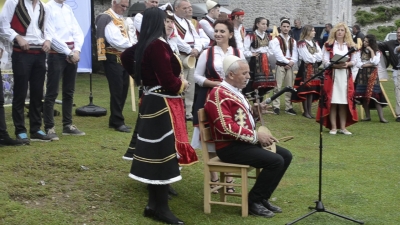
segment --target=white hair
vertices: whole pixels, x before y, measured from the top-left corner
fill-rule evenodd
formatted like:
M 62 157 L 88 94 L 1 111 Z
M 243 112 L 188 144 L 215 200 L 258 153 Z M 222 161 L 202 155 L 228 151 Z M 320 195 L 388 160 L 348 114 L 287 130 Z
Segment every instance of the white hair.
M 232 63 L 228 68 L 226 72 L 226 75 L 230 73 L 228 72 L 232 72 L 235 73 L 240 67 L 240 63 L 248 64 L 246 63 L 248 63 L 247 60 L 243 59 L 239 59 L 241 60 L 238 60 Z
M 113 2 L 114 1 L 118 4 L 122 3 L 121 2 L 121 0 L 115 0 L 111 0 L 111 6 Z

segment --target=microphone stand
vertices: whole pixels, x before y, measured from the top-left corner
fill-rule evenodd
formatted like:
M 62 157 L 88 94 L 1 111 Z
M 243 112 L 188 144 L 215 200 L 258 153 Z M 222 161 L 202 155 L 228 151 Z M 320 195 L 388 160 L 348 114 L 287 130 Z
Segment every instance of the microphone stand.
M 305 215 L 285 225 L 290 225 L 295 223 L 317 212 L 323 212 L 328 213 L 341 218 L 360 224 L 364 224 L 363 221 L 356 220 L 346 216 L 342 215 L 326 210 L 323 204 L 322 199 L 322 157 L 323 143 L 322 139 L 323 125 L 324 118 L 322 115 L 323 110 L 322 109 L 325 104 L 325 100 L 324 81 L 324 77 L 323 73 L 341 60 L 348 55 L 355 51 L 353 47 L 350 51 L 337 60 L 332 63 L 321 71 L 302 84 L 299 88 L 303 87 L 313 79 L 317 78 L 321 80 L 320 91 L 319 107 L 321 118 L 320 116 L 319 127 L 320 134 L 319 139 L 319 188 L 318 199 L 319 200 L 315 201 L 316 205 L 315 207 L 309 207 L 309 209 L 313 209 L 312 211 Z

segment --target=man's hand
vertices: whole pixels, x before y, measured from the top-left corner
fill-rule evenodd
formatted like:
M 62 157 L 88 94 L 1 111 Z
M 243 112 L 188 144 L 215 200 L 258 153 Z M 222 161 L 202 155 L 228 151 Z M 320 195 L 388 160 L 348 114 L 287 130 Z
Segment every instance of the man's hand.
M 199 51 L 197 49 L 193 48 L 190 54 L 191 56 L 196 57 L 199 55 Z
M 48 40 L 46 40 L 43 44 L 42 50 L 47 53 L 48 52 L 49 52 L 51 47 L 49 46 L 51 46 L 51 42 Z
M 293 67 L 294 63 L 293 61 L 289 61 L 289 65 L 288 63 L 284 68 L 287 70 L 291 69 Z
M 15 38 L 15 39 L 20 47 L 22 48 L 20 49 L 27 51 L 25 50 L 29 50 L 29 45 L 28 43 L 22 36 L 18 35 Z
M 271 135 L 261 132 L 257 132 L 257 134 L 258 140 L 262 147 L 266 147 L 271 145 L 275 142 L 278 142 L 278 140 L 274 137 Z
M 77 63 L 80 61 L 80 52 L 78 51 L 74 51 L 73 53 L 73 57 L 71 59 L 72 62 L 76 64 Z

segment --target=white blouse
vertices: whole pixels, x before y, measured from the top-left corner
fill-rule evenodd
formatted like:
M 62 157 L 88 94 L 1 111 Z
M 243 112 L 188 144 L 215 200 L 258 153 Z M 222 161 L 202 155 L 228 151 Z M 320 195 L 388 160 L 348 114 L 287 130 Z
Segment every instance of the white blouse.
M 380 60 L 381 54 L 378 50 L 375 54 L 375 56 L 366 61 L 363 61 L 361 58 L 361 51 L 358 51 L 357 53 L 356 62 L 355 66 L 358 68 L 363 68 L 361 67 L 365 64 L 372 64 L 376 66 L 380 63 Z
M 223 80 L 225 77 L 225 73 L 223 69 L 223 61 L 225 57 L 230 55 L 234 55 L 234 52 L 232 47 L 228 47 L 227 51 L 225 54 L 223 51 L 219 46 L 214 46 L 214 60 L 213 64 L 215 70 Z M 198 85 L 203 86 L 204 81 L 207 79 L 205 76 L 207 57 L 209 49 L 205 49 L 201 54 L 197 62 L 196 68 L 194 73 L 194 77 L 195 81 Z M 240 57 L 240 58 L 245 59 L 243 54 L 239 49 Z
M 348 47 L 346 43 L 343 43 L 342 48 L 341 50 L 339 47 L 339 45 L 337 41 L 335 41 L 333 47 L 333 54 L 345 55 L 348 51 Z M 330 52 L 326 51 L 325 46 L 324 47 L 322 51 L 323 51 L 323 62 L 326 68 L 330 63 Z M 350 61 L 354 66 L 356 61 L 357 55 L 356 53 L 352 54 L 350 58 Z
M 270 55 L 272 55 L 272 53 L 269 48 L 268 46 L 260 47 L 256 49 L 255 49 L 252 47 L 251 46 L 252 41 L 251 38 L 252 35 L 247 35 L 244 40 L 244 53 L 245 57 L 251 57 L 253 53 L 265 53 L 269 56 Z M 255 35 L 259 36 L 262 40 L 267 35 L 265 32 L 261 33 L 256 30 L 255 33 Z
M 322 60 L 322 51 L 318 44 L 316 46 L 317 52 L 313 54 L 310 53 L 307 47 L 307 45 L 300 45 L 302 46 L 298 46 L 299 59 L 303 60 L 306 63 L 312 63 L 321 62 Z M 314 42 L 308 40 L 304 40 L 311 46 L 314 47 Z

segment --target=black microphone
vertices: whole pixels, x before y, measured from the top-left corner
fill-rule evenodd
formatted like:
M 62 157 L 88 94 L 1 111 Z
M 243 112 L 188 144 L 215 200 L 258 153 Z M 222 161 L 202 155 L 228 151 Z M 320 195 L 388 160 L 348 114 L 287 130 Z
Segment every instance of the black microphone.
M 350 54 L 356 51 L 356 48 L 352 47 L 351 47 L 346 55 Z
M 269 98 L 268 97 L 265 101 L 266 104 L 269 104 L 281 95 L 286 92 L 297 92 L 297 90 L 290 86 L 288 86 L 284 88 Z

